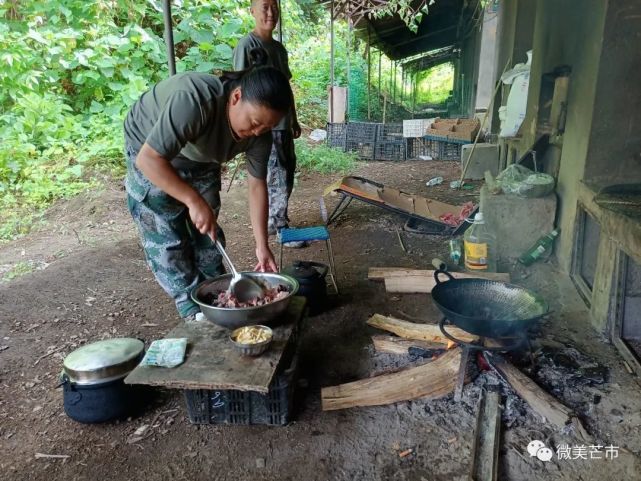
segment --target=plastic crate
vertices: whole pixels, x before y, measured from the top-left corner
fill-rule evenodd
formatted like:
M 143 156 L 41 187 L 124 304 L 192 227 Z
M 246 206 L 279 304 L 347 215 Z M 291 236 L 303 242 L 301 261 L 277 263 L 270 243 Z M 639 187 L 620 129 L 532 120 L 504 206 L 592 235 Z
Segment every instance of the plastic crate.
M 351 152 L 355 152 L 360 159 L 367 160 L 373 160 L 374 158 L 376 141 L 369 141 L 347 140 L 346 143 L 346 151 Z
M 334 148 L 345 149 L 346 133 L 346 123 L 327 123 L 326 127 L 327 135 L 327 145 Z
M 376 142 L 374 160 L 402 161 L 406 159 L 406 144 L 404 141 L 382 142 Z
M 440 141 L 440 146 L 438 160 L 461 160 L 462 143 L 456 143 L 450 142 Z
M 268 393 L 264 394 L 257 392 L 233 390 L 185 390 L 184 393 L 189 419 L 192 424 L 265 425 L 285 425 L 290 421 L 293 409 L 293 400 L 298 364 L 298 356 L 294 355 L 289 367 L 281 372 L 276 374 L 269 387 Z
M 377 123 L 355 122 L 348 122 L 346 125 L 346 142 L 347 144 L 375 142 L 379 124 Z
M 430 157 L 434 160 L 439 158 L 439 151 L 440 145 L 439 141 L 432 140 L 427 138 L 414 138 L 408 139 L 407 156 L 408 159 L 415 159 L 419 160 L 423 157 Z
M 403 124 L 399 123 L 387 123 L 383 124 L 378 124 L 378 131 L 376 138 L 377 142 L 382 142 L 395 141 L 399 142 L 403 140 Z

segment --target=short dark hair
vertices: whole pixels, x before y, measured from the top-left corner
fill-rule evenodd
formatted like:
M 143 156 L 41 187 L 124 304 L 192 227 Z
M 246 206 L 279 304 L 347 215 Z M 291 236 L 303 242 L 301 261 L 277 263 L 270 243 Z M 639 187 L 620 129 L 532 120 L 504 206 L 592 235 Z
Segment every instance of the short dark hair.
M 289 81 L 283 73 L 274 67 L 265 66 L 268 58 L 266 50 L 259 48 L 254 48 L 250 52 L 251 67 L 245 70 L 232 72 L 224 72 L 221 77 L 227 95 L 238 86 L 241 90 L 243 100 L 283 113 L 288 113 L 293 104 L 293 95 Z

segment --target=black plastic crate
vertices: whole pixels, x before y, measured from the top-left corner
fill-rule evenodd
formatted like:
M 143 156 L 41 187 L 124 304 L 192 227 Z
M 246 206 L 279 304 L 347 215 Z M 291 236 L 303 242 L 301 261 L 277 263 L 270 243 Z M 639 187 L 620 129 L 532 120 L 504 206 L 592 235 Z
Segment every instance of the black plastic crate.
M 374 160 L 375 148 L 376 143 L 373 141 L 366 141 L 368 142 L 360 141 L 348 140 L 346 143 L 346 151 L 351 152 L 355 152 L 360 159 L 367 160 Z
M 430 157 L 433 159 L 439 159 L 440 150 L 440 142 L 438 141 L 425 138 L 408 138 L 407 157 L 409 159 L 413 159 L 420 160 L 420 157 Z
M 403 141 L 383 142 L 377 142 L 375 148 L 375 160 L 380 160 L 401 161 L 406 159 L 406 144 L 404 140 Z
M 189 418 L 191 423 L 196 424 L 261 425 L 285 425 L 290 421 L 293 409 L 293 401 L 298 365 L 298 358 L 295 354 L 288 368 L 276 374 L 269 387 L 268 393 L 264 394 L 257 392 L 233 390 L 185 390 L 184 394 Z
M 460 160 L 461 158 L 462 144 L 450 142 L 440 141 L 440 149 L 438 158 L 441 160 Z
M 378 123 L 356 122 L 348 122 L 346 126 L 346 143 L 347 145 L 355 143 L 371 143 L 375 142 L 379 124 Z
M 403 123 L 385 123 L 378 125 L 377 142 L 399 141 L 403 140 Z
M 327 145 L 334 148 L 345 149 L 346 133 L 346 123 L 327 123 L 326 127 L 327 135 Z

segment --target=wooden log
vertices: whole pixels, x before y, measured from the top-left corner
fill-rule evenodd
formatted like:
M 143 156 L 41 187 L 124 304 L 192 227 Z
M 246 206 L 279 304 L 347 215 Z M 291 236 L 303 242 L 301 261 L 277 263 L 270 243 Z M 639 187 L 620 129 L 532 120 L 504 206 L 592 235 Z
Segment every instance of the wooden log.
M 403 276 L 391 275 L 384 277 L 386 291 L 392 293 L 431 293 L 433 288 L 437 285 L 433 275 L 433 271 L 423 271 L 423 274 L 408 274 Z M 504 282 L 510 282 L 509 274 L 505 273 L 487 273 L 483 274 L 455 273 L 454 275 L 457 279 L 480 278 Z M 443 276 L 444 282 L 447 278 Z
M 424 349 L 443 349 L 443 345 L 440 343 L 405 339 L 394 336 L 380 335 L 376 335 L 371 338 L 376 351 L 386 353 L 392 354 L 407 355 L 409 347 L 416 347 Z
M 452 344 L 450 340 L 444 336 L 436 324 L 421 324 L 405 321 L 391 317 L 383 316 L 379 314 L 374 314 L 367 322 L 368 325 L 391 332 L 402 338 L 419 340 L 447 345 Z M 473 342 L 479 338 L 456 327 L 447 326 L 447 331 L 454 337 L 464 342 Z
M 417 277 L 419 278 L 430 277 L 433 282 L 434 270 L 420 270 L 408 268 L 388 267 L 370 267 L 368 271 L 368 280 L 383 280 L 387 278 L 398 277 Z M 509 282 L 510 278 L 510 273 L 485 273 L 455 272 L 451 274 L 456 278 L 481 278 L 500 281 Z
M 517 394 L 538 414 L 548 422 L 562 428 L 569 424 L 574 424 L 578 436 L 586 440 L 591 438 L 573 411 L 561 403 L 555 398 L 541 388 L 527 376 L 510 363 L 505 360 L 500 356 L 495 355 L 493 356 L 486 356 L 489 362 L 510 385 Z
M 494 481 L 497 479 L 498 467 L 498 456 L 500 436 L 500 394 L 497 390 L 493 390 L 482 393 L 478 409 L 474 443 L 472 451 L 472 463 L 470 473 L 471 480 L 476 481 Z
M 322 410 L 335 410 L 353 407 L 383 405 L 420 398 L 436 399 L 452 392 L 455 386 L 457 373 L 460 363 L 460 349 L 454 349 L 447 352 L 435 360 L 422 365 L 375 377 L 330 387 L 326 387 L 321 390 L 322 404 Z

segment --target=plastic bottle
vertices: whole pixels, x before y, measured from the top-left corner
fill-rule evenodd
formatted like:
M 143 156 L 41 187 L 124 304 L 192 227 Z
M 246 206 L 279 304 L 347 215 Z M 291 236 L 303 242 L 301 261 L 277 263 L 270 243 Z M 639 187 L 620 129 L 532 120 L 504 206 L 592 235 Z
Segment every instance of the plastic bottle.
M 473 225 L 465 231 L 464 238 L 465 266 L 467 270 L 474 271 L 496 272 L 496 241 L 495 236 L 491 233 L 486 224 L 482 213 L 478 212 L 475 216 Z
M 520 263 L 528 266 L 540 259 L 545 253 L 550 251 L 554 243 L 560 232 L 560 229 L 554 229 L 552 232 L 538 239 L 536 243 L 518 258 Z
M 450 259 L 455 265 L 459 265 L 462 255 L 462 248 L 460 239 L 456 238 L 449 241 L 450 255 Z

